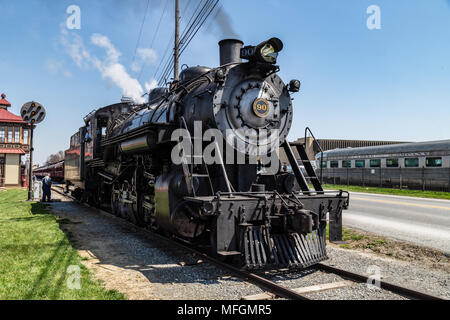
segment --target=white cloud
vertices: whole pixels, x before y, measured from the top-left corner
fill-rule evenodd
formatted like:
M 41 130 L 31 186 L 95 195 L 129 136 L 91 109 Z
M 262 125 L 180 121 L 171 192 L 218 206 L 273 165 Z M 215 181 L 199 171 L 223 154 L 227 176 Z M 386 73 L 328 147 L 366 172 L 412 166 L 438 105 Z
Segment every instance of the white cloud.
M 103 78 L 108 80 L 121 89 L 123 95 L 131 98 L 138 103 L 142 103 L 146 100 L 142 97 L 144 91 L 138 80 L 131 77 L 124 66 L 119 63 L 121 53 L 117 50 L 108 37 L 96 33 L 91 36 L 91 43 L 96 46 L 105 50 L 106 55 L 103 60 L 90 53 L 84 44 L 83 39 L 77 34 L 73 32 L 68 32 L 63 26 L 61 30 L 61 44 L 65 47 L 66 51 L 75 63 L 80 67 L 87 67 L 92 66 L 100 72 Z M 140 52 L 150 60 L 151 55 L 148 51 Z
M 149 82 L 146 82 L 145 84 L 145 88 L 147 92 L 149 92 L 153 89 L 157 87 L 158 87 L 158 83 L 157 80 L 153 79 Z
M 91 42 L 95 45 L 97 46 L 105 49 L 107 54 L 107 59 L 104 63 L 109 63 L 111 64 L 118 63 L 121 53 L 117 51 L 113 44 L 111 42 L 108 37 L 96 33 L 91 36 Z
M 88 67 L 87 63 L 90 59 L 90 53 L 86 49 L 84 45 L 83 40 L 78 34 L 74 33 L 69 33 L 66 28 L 62 24 L 61 29 L 61 43 L 65 49 L 67 53 L 77 65 L 79 67 Z
M 156 62 L 158 57 L 156 51 L 150 48 L 139 48 L 137 51 L 137 55 L 143 62 L 148 63 L 152 63 L 152 64 Z
M 55 75 L 62 74 L 63 76 L 67 78 L 71 78 L 73 74 L 69 71 L 65 69 L 64 64 L 63 62 L 58 60 L 52 59 L 48 59 L 45 65 L 45 67 L 50 74 Z
M 133 62 L 130 67 L 132 71 L 137 72 L 141 71 L 142 68 L 144 64 L 153 64 L 157 61 L 158 57 L 156 51 L 150 48 L 139 48 L 136 53 L 136 58 Z
M 141 86 L 138 81 L 130 76 L 123 65 L 116 63 L 117 64 L 106 65 L 102 66 L 101 71 L 103 78 L 107 78 L 120 88 L 125 96 L 130 97 L 135 101 L 141 103 L 145 102 L 145 100 L 142 96 L 144 92 Z

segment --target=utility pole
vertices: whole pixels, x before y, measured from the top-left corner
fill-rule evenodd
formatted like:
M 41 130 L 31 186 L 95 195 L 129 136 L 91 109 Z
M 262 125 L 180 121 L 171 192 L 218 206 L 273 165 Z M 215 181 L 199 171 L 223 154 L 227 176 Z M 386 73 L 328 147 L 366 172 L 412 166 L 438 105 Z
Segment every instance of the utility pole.
M 179 68 L 179 41 L 180 17 L 180 13 L 179 0 L 175 0 L 175 37 L 174 58 L 174 81 L 178 81 L 179 79 L 179 72 L 178 74 Z
M 32 177 L 33 155 L 34 147 L 33 143 L 34 137 L 34 130 L 37 124 L 41 123 L 46 118 L 46 112 L 44 107 L 39 103 L 32 101 L 23 105 L 21 112 L 22 119 L 29 124 L 30 128 L 30 153 L 28 179 L 28 201 L 31 201 L 33 197 L 33 188 L 32 190 L 33 184 Z
M 33 153 L 34 149 L 33 146 L 34 126 L 35 125 L 31 124 L 30 133 L 30 150 L 28 178 L 28 201 L 32 201 L 33 199 L 33 182 L 32 177 L 33 177 L 32 173 L 33 169 Z

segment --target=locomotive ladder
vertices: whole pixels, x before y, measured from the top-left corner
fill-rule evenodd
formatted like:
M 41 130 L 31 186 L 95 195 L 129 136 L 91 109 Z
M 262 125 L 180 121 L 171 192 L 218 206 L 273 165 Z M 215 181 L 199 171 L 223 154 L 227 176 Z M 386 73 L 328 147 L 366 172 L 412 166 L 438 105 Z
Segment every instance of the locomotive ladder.
M 308 185 L 308 180 L 311 182 L 317 194 L 323 194 L 324 192 L 321 181 L 318 177 L 311 163 L 312 162 L 309 158 L 306 151 L 306 135 L 308 131 L 310 132 L 313 137 L 314 141 L 322 152 L 323 152 L 320 146 L 309 128 L 306 128 L 305 135 L 305 140 L 304 144 L 298 143 L 294 144 L 290 144 L 286 141 L 284 145 L 284 149 L 300 187 L 302 191 L 310 194 L 311 191 Z M 307 176 L 304 175 L 301 170 L 297 161 L 294 153 L 292 147 L 296 149 L 307 174 Z
M 296 148 L 301 160 L 307 174 L 305 178 L 311 182 L 314 187 L 314 188 L 318 193 L 322 193 L 324 191 L 322 185 L 322 184 L 315 171 L 311 163 L 312 162 L 309 158 L 306 152 L 305 147 L 303 144 L 294 144 L 293 146 Z
M 200 144 L 203 142 L 202 138 L 194 137 L 193 139 L 189 131 L 184 117 L 181 117 L 182 123 L 188 135 L 189 141 L 191 141 L 191 156 L 192 162 L 190 166 L 188 163 L 187 158 L 185 153 L 183 154 L 182 159 L 182 165 L 185 178 L 189 193 L 193 194 L 194 197 L 196 197 L 196 192 L 195 190 L 193 178 L 204 179 L 208 180 L 212 196 L 214 193 L 214 189 L 210 177 L 208 167 L 205 163 L 202 155 L 195 155 L 194 150 L 194 142 L 200 140 Z M 196 172 L 195 170 L 196 166 L 200 166 L 201 170 Z M 198 165 L 194 159 L 200 159 L 201 161 Z

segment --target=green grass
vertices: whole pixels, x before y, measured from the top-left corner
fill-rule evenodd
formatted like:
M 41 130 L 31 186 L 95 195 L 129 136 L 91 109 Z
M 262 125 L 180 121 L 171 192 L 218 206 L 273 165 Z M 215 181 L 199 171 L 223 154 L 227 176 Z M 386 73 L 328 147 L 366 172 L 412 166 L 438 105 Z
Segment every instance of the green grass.
M 450 200 L 450 192 L 441 192 L 427 191 L 400 189 L 381 188 L 373 187 L 352 186 L 340 185 L 324 185 L 324 188 L 328 190 L 343 190 L 353 192 L 372 193 L 379 194 L 383 194 L 404 196 L 441 199 Z
M 345 241 L 359 241 L 364 239 L 368 239 L 368 237 L 357 232 L 357 231 L 343 227 L 342 230 L 342 240 Z M 328 223 L 326 231 L 326 236 L 328 240 L 329 237 L 329 229 L 330 227 Z
M 27 193 L 21 190 L 0 191 L 0 300 L 101 300 L 124 299 L 124 295 L 120 292 L 105 289 L 99 281 L 94 280 L 91 273 L 81 263 L 81 258 L 71 244 L 69 237 L 59 227 L 56 217 L 49 213 L 45 205 L 38 203 L 30 203 L 25 201 Z M 81 270 L 81 289 L 70 290 L 67 285 L 67 281 L 71 275 L 67 273 L 68 266 L 78 266 Z

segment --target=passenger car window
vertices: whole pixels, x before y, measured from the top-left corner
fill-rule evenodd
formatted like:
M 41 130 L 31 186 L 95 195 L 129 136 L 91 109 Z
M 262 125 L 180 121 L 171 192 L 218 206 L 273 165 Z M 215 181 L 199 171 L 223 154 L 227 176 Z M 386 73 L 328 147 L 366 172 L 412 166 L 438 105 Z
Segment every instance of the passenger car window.
M 370 167 L 373 168 L 377 168 L 381 167 L 381 161 L 380 159 L 376 159 L 374 160 L 370 160 Z
M 338 168 L 339 166 L 339 162 L 337 161 L 331 161 L 330 164 L 331 168 Z
M 434 157 L 432 158 L 426 158 L 426 166 L 429 167 L 442 167 L 442 158 L 440 157 Z
M 356 160 L 355 163 L 355 167 L 358 168 L 364 168 L 365 166 L 365 160 Z
M 323 161 L 321 165 L 322 168 L 327 168 L 327 161 Z
M 406 158 L 405 161 L 405 167 L 418 167 L 419 165 L 419 159 L 417 158 Z
M 351 161 L 344 161 L 346 160 L 342 161 L 342 167 L 345 168 L 351 168 Z
M 399 159 L 387 159 L 386 162 L 386 167 L 391 168 L 395 168 L 399 167 Z

